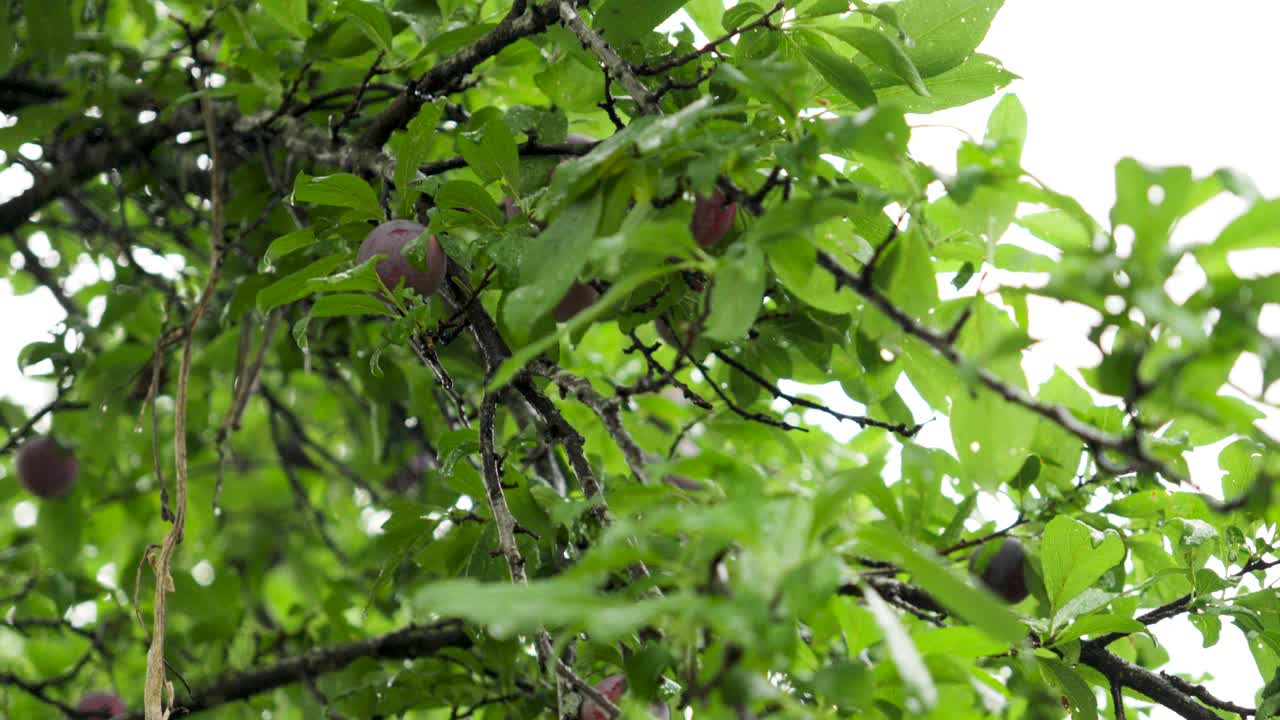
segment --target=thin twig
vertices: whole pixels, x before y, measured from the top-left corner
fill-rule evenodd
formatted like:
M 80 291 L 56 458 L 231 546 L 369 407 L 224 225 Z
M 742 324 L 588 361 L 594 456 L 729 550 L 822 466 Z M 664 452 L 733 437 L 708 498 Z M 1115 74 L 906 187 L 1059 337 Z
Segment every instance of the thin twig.
M 163 696 L 167 690 L 171 706 L 174 699 L 172 684 L 165 678 L 165 646 L 168 593 L 172 591 L 171 562 L 184 533 L 187 498 L 187 443 L 186 414 L 195 329 L 210 303 L 221 274 L 225 231 L 223 179 L 224 168 L 213 101 L 208 97 L 201 99 L 211 160 L 211 180 L 210 269 L 204 289 L 186 324 L 186 332 L 177 382 L 174 429 L 176 486 L 173 524 L 157 553 L 154 567 L 156 578 L 152 633 L 144 693 L 145 720 L 166 720 L 169 714 Z
M 650 65 L 640 65 L 634 70 L 641 75 L 658 75 L 680 66 L 686 64 L 715 51 L 721 45 L 735 37 L 750 30 L 770 25 L 772 16 L 783 10 L 785 4 L 784 0 L 779 0 L 776 4 L 756 20 L 736 28 L 731 32 L 709 43 L 698 49 L 677 57 L 658 63 Z
M 35 425 L 46 415 L 57 410 L 80 410 L 88 408 L 90 404 L 83 402 L 77 402 L 55 399 L 40 408 L 24 423 L 10 433 L 5 443 L 0 449 L 0 455 L 6 454 L 13 450 L 30 432 Z
M 887 430 L 906 438 L 913 438 L 925 424 L 922 423 L 909 426 L 902 423 L 891 423 L 864 416 L 843 413 L 803 397 L 792 395 L 781 390 L 778 386 L 722 351 L 716 350 L 713 355 L 767 390 L 775 397 L 786 401 L 791 404 L 822 412 L 838 420 L 854 422 L 861 427 L 875 427 Z

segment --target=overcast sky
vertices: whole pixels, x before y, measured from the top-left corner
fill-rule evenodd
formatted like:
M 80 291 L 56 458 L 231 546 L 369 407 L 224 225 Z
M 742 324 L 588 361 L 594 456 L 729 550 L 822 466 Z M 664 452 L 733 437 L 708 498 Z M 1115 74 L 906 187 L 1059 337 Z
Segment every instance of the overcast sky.
M 1113 166 L 1121 157 L 1132 156 L 1150 164 L 1188 164 L 1201 173 L 1227 165 L 1250 175 L 1266 196 L 1280 195 L 1280 101 L 1276 97 L 1274 73 L 1280 68 L 1280 45 L 1274 37 L 1280 25 L 1280 3 L 1270 0 L 1076 0 L 1069 2 L 1007 0 L 981 50 L 997 57 L 1023 78 L 1012 86 L 1027 109 L 1030 129 L 1023 164 L 1055 189 L 1074 196 L 1104 221 L 1113 196 Z M 1228 622 L 1216 647 L 1201 649 L 1198 634 L 1182 619 L 1158 624 L 1157 634 L 1170 650 L 1168 670 L 1215 673 L 1206 686 L 1226 699 L 1250 706 L 1262 683 L 1242 637 Z M 0 340 L 0 393 L 33 405 L 49 395 L 45 389 L 22 378 L 16 371 L 16 355 L 24 344 L 40 338 L 63 314 L 44 290 L 17 299 L 0 279 L 0 313 L 6 329 Z M 944 170 L 952 169 L 954 149 L 962 136 L 946 128 L 919 128 L 912 144 L 917 156 Z M 1182 225 L 1180 239 L 1209 238 L 1242 206 L 1226 199 L 1214 203 Z M 996 98 L 928 117 L 929 124 L 950 124 L 980 136 Z M 1046 356 L 1087 361 L 1088 352 L 1074 352 L 1071 332 L 1046 345 L 1028 363 L 1034 378 Z M 948 445 L 946 425 L 936 422 L 929 426 L 936 444 Z M 0 181 L 0 197 L 10 197 L 22 188 Z M 1067 328 L 1073 319 L 1053 316 L 1053 327 Z M 1280 268 L 1280 249 L 1262 262 Z M 1212 457 L 1197 466 L 1212 471 Z

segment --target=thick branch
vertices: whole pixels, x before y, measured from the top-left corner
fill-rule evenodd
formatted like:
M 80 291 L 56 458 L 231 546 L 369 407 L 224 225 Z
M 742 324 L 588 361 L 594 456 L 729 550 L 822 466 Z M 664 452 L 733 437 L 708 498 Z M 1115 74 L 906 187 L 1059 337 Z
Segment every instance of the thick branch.
M 9 114 L 28 106 L 53 102 L 66 97 L 66 91 L 58 85 L 48 81 L 11 75 L 0 78 L 0 111 Z
M 198 116 L 180 111 L 171 122 L 163 123 L 158 121 L 132 127 L 121 133 L 119 137 L 100 143 L 89 143 L 82 138 L 76 138 L 66 143 L 67 149 L 54 154 L 74 158 L 74 162 L 61 162 L 47 175 L 35 178 L 32 186 L 20 195 L 0 205 L 0 232 L 9 232 L 21 226 L 35 213 L 51 201 L 67 193 L 97 175 L 111 168 L 131 163 L 146 155 L 158 144 L 172 137 L 182 130 L 193 127 L 199 120 Z
M 642 113 L 651 115 L 660 113 L 659 107 L 653 96 L 638 78 L 629 64 L 624 60 L 593 30 L 583 21 L 570 0 L 559 0 L 560 17 L 565 26 L 575 34 L 583 44 L 595 54 L 611 77 L 619 81 L 631 95 Z
M 1220 716 L 1213 710 L 1197 702 L 1193 697 L 1179 689 L 1166 678 L 1129 662 L 1103 648 L 1084 643 L 1081 647 L 1080 661 L 1101 673 L 1113 683 L 1135 690 L 1188 720 L 1221 720 Z
M 190 696 L 174 703 L 175 717 L 183 717 L 213 709 L 225 704 L 239 701 L 304 680 L 340 670 L 359 658 L 392 659 L 412 659 L 429 657 L 446 648 L 468 649 L 473 643 L 459 622 L 447 621 L 428 626 L 413 625 L 385 635 L 337 646 L 315 649 L 265 667 L 227 675 L 193 692 Z M 136 711 L 124 716 L 123 720 L 141 720 L 142 712 Z
M 405 126 L 416 114 L 426 100 L 452 86 L 484 61 L 520 39 L 541 32 L 558 17 L 557 2 L 552 1 L 531 7 L 528 13 L 517 16 L 508 15 L 492 30 L 474 43 L 445 60 L 436 64 L 425 74 L 406 88 L 381 115 L 375 118 L 357 143 L 361 148 L 379 150 L 395 131 Z

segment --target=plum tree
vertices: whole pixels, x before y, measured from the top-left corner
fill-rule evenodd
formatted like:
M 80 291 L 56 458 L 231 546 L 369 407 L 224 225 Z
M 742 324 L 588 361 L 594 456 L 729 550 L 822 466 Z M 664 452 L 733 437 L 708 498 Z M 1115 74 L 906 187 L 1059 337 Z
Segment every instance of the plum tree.
M 970 572 L 979 578 L 984 585 L 1008 603 L 1018 603 L 1028 595 L 1025 570 L 1026 554 L 1024 547 L 1016 538 L 1007 537 L 998 542 L 993 541 L 986 543 L 973 553 L 970 559 Z
M 121 698 L 113 693 L 107 692 L 95 692 L 84 696 L 76 707 L 77 711 L 81 713 L 95 713 L 87 716 L 88 720 L 109 720 L 127 712 L 127 707 Z
M 18 480 L 28 491 L 37 496 L 48 499 L 60 497 L 68 493 L 78 477 L 78 463 L 73 452 L 61 446 L 51 437 L 38 437 L 30 440 L 18 451 L 15 464 Z
M 412 221 L 399 219 L 383 223 L 374 228 L 364 239 L 357 253 L 357 262 L 363 263 L 375 255 L 380 254 L 386 256 L 377 262 L 377 273 L 384 284 L 393 290 L 402 279 L 407 287 L 411 288 L 423 297 L 429 296 L 438 290 L 445 277 L 447 259 L 435 235 L 428 238 L 426 270 L 417 270 L 402 253 L 404 247 L 423 233 L 426 227 Z
M 593 687 L 612 702 L 616 704 L 627 690 L 627 683 L 626 676 L 622 674 L 615 674 L 605 678 Z M 608 716 L 601 707 L 588 699 L 583 702 L 580 712 L 580 720 L 607 720 Z M 669 720 L 670 714 L 669 708 L 666 703 L 655 702 L 650 705 L 650 712 L 652 716 L 661 720 Z
M 697 195 L 690 229 L 698 245 L 704 249 L 714 246 L 725 236 L 732 227 L 736 215 L 737 205 L 726 198 L 718 188 L 709 196 Z
M 599 292 L 588 283 L 575 282 L 566 293 L 564 297 L 553 311 L 553 316 L 556 322 L 566 322 L 591 305 L 599 298 Z

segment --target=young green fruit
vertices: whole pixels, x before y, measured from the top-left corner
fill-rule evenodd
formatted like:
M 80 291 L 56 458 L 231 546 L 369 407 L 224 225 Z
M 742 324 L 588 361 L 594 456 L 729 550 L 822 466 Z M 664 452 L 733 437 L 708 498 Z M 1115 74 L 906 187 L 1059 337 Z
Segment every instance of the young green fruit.
M 123 701 L 116 694 L 105 692 L 96 692 L 85 695 L 75 709 L 82 713 L 96 713 L 88 716 L 86 720 L 107 720 L 123 715 L 127 712 L 127 708 Z
M 438 290 L 445 278 L 447 259 L 435 235 L 429 237 L 426 258 L 426 270 L 419 270 L 410 264 L 408 260 L 402 253 L 404 247 L 425 232 L 424 226 L 409 220 L 393 220 L 379 225 L 366 236 L 357 253 L 357 262 L 363 263 L 375 255 L 380 254 L 385 256 L 377 262 L 376 270 L 381 280 L 391 290 L 403 279 L 407 288 L 411 288 L 423 297 L 429 296 Z
M 1015 538 L 1007 537 L 1000 541 L 987 542 L 971 555 L 970 562 L 970 572 L 981 580 L 986 587 L 1010 604 L 1021 602 L 1028 594 L 1025 569 L 1026 553 L 1021 543 Z
M 708 248 L 718 243 L 732 227 L 737 209 L 736 203 L 730 202 L 718 188 L 711 196 L 697 195 L 690 229 L 698 245 L 703 248 Z
M 595 689 L 616 705 L 627 689 L 627 681 L 624 674 L 615 674 L 605 678 L 595 685 Z M 607 720 L 608 717 L 604 710 L 590 700 L 586 698 L 581 706 L 580 715 L 581 720 Z M 659 720 L 669 720 L 670 716 L 669 708 L 665 703 L 655 702 L 650 705 L 650 713 Z
M 67 494 L 78 478 L 78 463 L 74 455 L 70 450 L 62 448 L 56 441 L 48 437 L 38 437 L 30 440 L 18 451 L 15 464 L 18 480 L 30 493 L 42 498 L 49 499 L 61 497 Z

